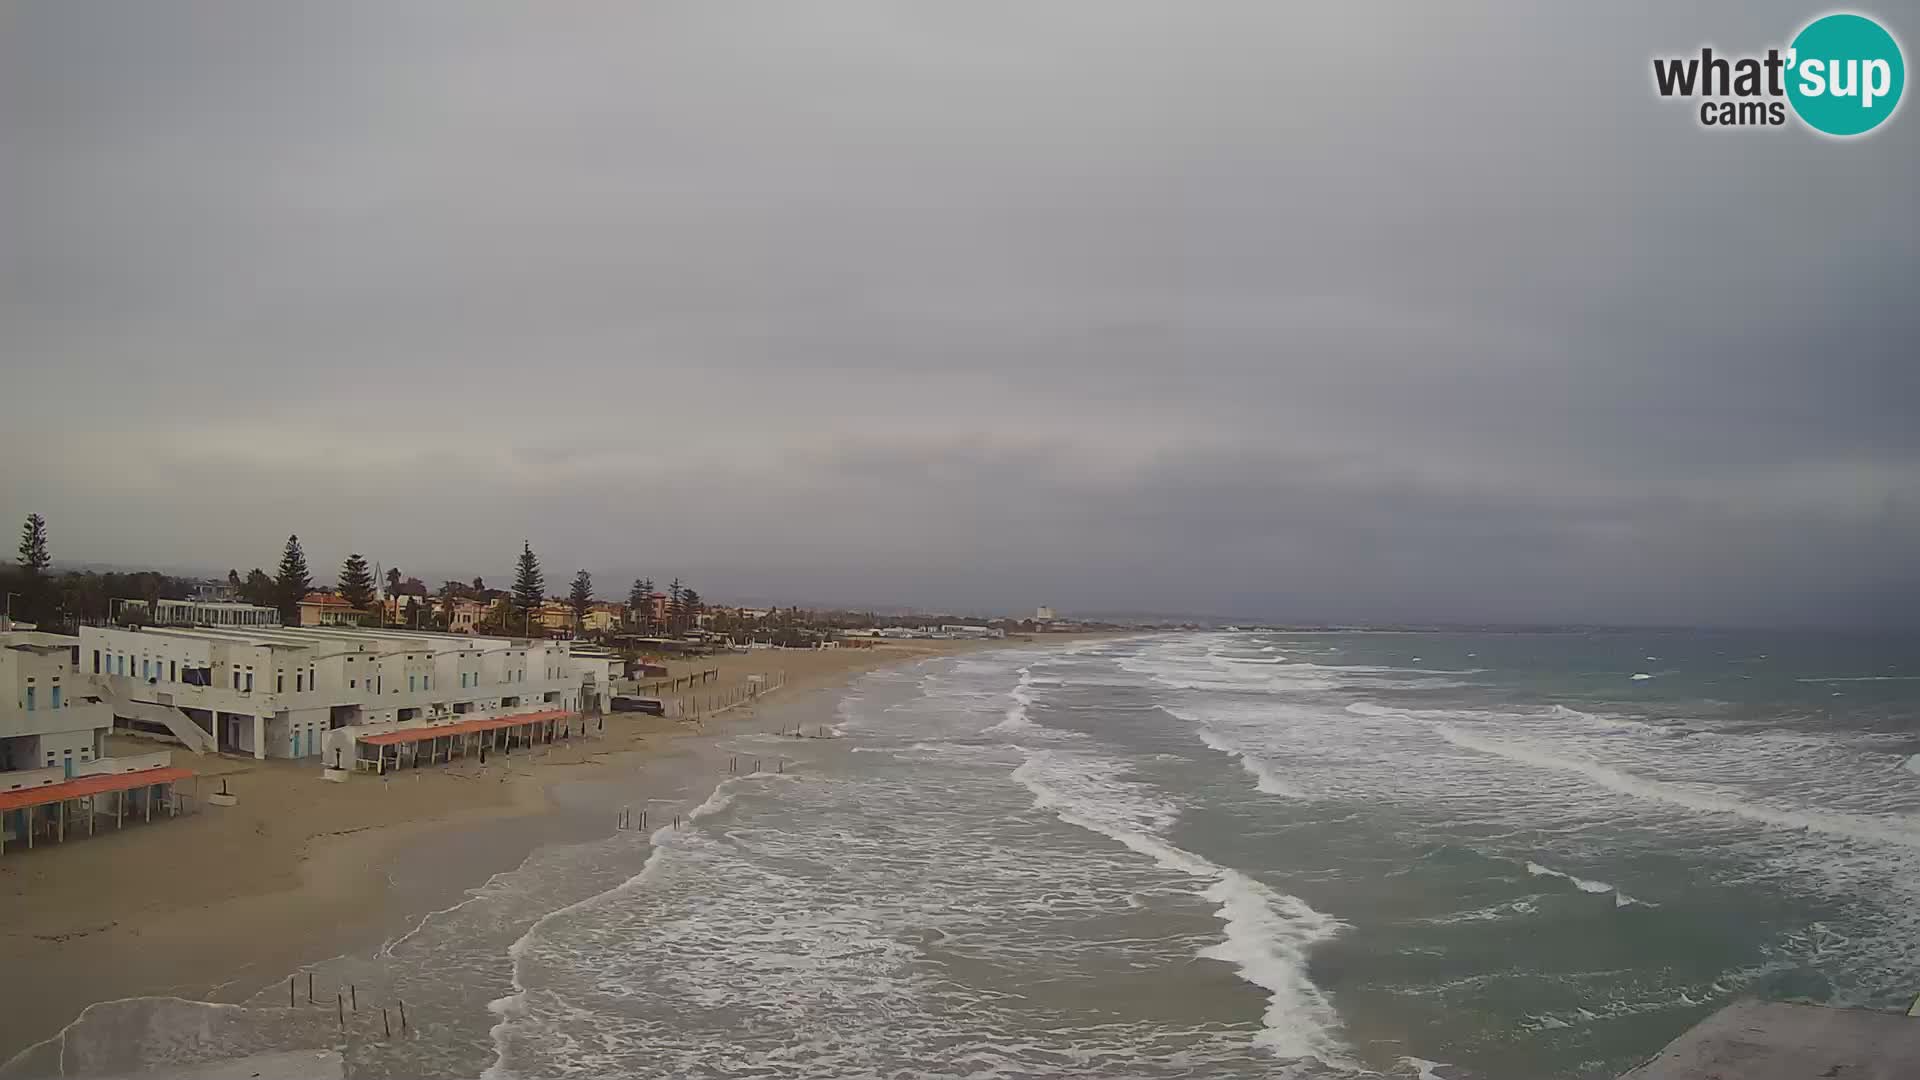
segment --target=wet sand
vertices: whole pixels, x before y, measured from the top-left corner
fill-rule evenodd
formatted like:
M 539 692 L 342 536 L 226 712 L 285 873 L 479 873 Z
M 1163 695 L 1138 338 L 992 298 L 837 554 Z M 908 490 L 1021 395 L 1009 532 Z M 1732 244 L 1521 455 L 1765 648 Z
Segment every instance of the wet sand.
M 721 675 L 697 690 L 720 700 L 752 674 L 783 676 L 784 688 L 756 705 L 707 716 L 699 724 L 636 714 L 607 714 L 604 731 L 572 743 L 490 757 L 484 769 L 470 762 L 406 772 L 385 780 L 359 775 L 344 785 L 324 782 L 313 763 L 176 756 L 176 762 L 197 770 L 200 794 L 226 788 L 240 799 L 236 807 L 205 806 L 189 816 L 0 858 L 0 967 L 35 977 L 9 980 L 0 993 L 0 1062 L 54 1035 L 94 1002 L 159 995 L 218 1002 L 241 1002 L 306 965 L 385 942 L 558 837 L 611 825 L 555 801 L 560 784 L 674 773 L 714 734 L 743 724 L 774 725 L 785 706 L 872 668 L 981 646 L 980 642 L 907 642 L 862 649 L 732 654 L 672 665 L 674 674 L 717 666 Z M 41 1052 L 8 1073 L 39 1073 Z M 152 744 L 125 740 L 114 752 L 145 752 Z

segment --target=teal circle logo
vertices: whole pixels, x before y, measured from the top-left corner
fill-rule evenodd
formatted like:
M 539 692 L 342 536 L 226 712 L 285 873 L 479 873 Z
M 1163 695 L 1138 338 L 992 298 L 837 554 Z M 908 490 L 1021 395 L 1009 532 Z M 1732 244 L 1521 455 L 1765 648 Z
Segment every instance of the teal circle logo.
M 1867 133 L 1885 121 L 1896 109 L 1904 86 L 1904 61 L 1898 44 L 1889 32 L 1873 20 L 1856 14 L 1844 13 L 1824 16 L 1805 26 L 1792 41 L 1787 95 L 1796 113 L 1807 125 L 1825 134 L 1844 137 Z

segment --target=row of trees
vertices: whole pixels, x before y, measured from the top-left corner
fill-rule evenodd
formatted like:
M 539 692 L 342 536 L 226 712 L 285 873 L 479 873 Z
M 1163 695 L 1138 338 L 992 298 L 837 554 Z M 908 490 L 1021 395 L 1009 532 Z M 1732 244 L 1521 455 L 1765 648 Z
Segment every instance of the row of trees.
M 0 567 L 0 586 L 5 589 L 8 609 L 13 618 L 49 626 L 109 621 L 115 599 L 184 599 L 192 594 L 195 581 L 152 572 L 124 574 L 75 571 L 54 575 L 46 520 L 35 512 L 23 523 L 17 567 Z M 439 588 L 440 611 L 429 610 L 427 585 L 393 567 L 384 574 L 388 595 L 417 597 L 409 606 L 408 624 L 421 628 L 446 628 L 456 600 L 470 600 L 490 605 L 479 626 L 483 633 L 532 633 L 537 609 L 546 601 L 545 574 L 529 542 L 524 542 L 510 591 L 489 589 L 480 576 L 467 583 L 448 580 Z M 227 582 L 244 602 L 277 608 L 284 624 L 298 623 L 300 602 L 316 587 L 298 535 L 289 535 L 274 574 L 256 566 L 243 576 L 236 568 L 228 571 Z M 629 594 L 626 628 L 641 633 L 682 633 L 696 625 L 706 605 L 699 593 L 676 578 L 670 584 L 657 613 L 652 579 L 636 579 Z M 334 586 L 346 603 L 363 612 L 378 600 L 375 575 L 364 555 L 354 551 L 343 561 Z M 582 624 L 596 599 L 591 574 L 582 568 L 574 575 L 566 599 Z
M 194 582 L 155 571 L 109 572 L 74 570 L 53 572 L 48 525 L 38 513 L 29 515 L 23 524 L 16 565 L 0 565 L 0 592 L 4 592 L 5 610 L 11 618 L 49 629 L 70 629 L 81 623 L 106 623 L 115 616 L 115 601 L 144 600 L 150 605 L 160 599 L 180 599 L 190 596 Z

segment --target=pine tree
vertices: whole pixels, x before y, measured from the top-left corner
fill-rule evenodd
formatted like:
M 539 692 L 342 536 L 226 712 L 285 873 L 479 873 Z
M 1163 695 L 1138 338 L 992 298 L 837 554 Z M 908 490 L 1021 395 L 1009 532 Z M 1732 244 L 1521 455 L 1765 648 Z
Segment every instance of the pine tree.
M 486 590 L 486 586 L 482 577 L 477 576 L 472 580 L 471 587 L 475 599 L 482 599 Z
M 571 585 L 569 599 L 575 618 L 576 632 L 584 632 L 586 616 L 593 602 L 593 587 L 590 573 L 583 568 L 576 573 Z
M 387 592 L 390 597 L 397 594 L 402 582 L 402 575 L 398 567 L 388 569 L 385 575 L 387 586 Z
M 668 632 L 678 634 L 682 626 L 684 589 L 680 580 L 676 577 L 670 584 L 668 592 L 668 601 L 666 613 Z
M 343 562 L 339 577 L 338 590 L 344 599 L 356 610 L 365 610 L 374 603 L 374 582 L 368 562 L 358 553 L 353 553 Z
M 530 542 L 523 542 L 523 552 L 518 561 L 516 576 L 512 591 L 513 607 L 523 621 L 545 600 L 544 579 L 537 556 L 531 551 Z
M 654 587 L 651 578 L 642 578 L 635 581 L 629 594 L 629 621 L 644 633 L 651 633 L 654 626 L 654 607 L 653 603 Z
M 683 592 L 681 601 L 682 609 L 682 616 L 685 627 L 692 628 L 698 624 L 698 619 L 703 609 L 703 601 L 696 589 L 688 587 Z
M 37 623 L 47 621 L 50 614 L 50 584 L 47 572 L 51 564 L 44 517 L 37 513 L 32 513 L 25 519 L 18 551 L 23 573 L 21 580 L 21 598 L 23 603 L 17 613 L 25 619 Z
M 299 615 L 298 604 L 313 587 L 302 548 L 296 535 L 290 535 L 285 546 L 276 581 L 276 596 L 283 624 L 291 625 L 297 624 Z

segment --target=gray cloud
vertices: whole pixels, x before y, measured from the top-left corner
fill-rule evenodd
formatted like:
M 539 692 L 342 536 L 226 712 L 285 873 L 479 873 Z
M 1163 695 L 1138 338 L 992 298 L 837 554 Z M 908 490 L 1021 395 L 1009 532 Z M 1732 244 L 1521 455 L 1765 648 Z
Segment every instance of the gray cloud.
M 1810 14 L 1787 4 L 1576 10 L 1136 4 L 571 5 L 89 5 L 37 3 L 0 14 L 0 329 L 10 409 L 0 512 L 48 514 L 61 558 L 213 566 L 269 564 L 291 530 L 327 565 L 352 548 L 423 573 L 501 576 L 525 535 L 558 571 L 585 565 L 609 587 L 638 573 L 691 578 L 716 597 L 989 607 L 1152 608 L 1288 617 L 1850 622 L 1912 619 L 1920 583 L 1920 453 L 1914 117 L 1850 144 L 1791 131 L 1708 133 L 1649 88 L 1647 57 L 1699 47 L 1764 50 Z M 1884 12 L 1898 32 L 1920 26 L 1910 8 Z

